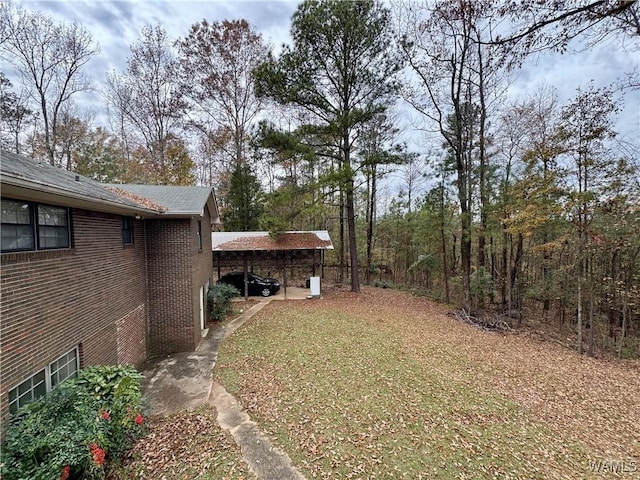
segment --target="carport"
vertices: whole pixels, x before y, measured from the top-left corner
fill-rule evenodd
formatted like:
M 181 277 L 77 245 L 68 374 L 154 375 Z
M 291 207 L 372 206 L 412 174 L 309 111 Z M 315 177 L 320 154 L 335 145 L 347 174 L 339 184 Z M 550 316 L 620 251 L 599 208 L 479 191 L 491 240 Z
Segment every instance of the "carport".
M 256 266 L 272 269 L 281 273 L 282 283 L 285 299 L 287 295 L 287 268 L 296 267 L 309 267 L 311 276 L 323 278 L 324 256 L 325 250 L 333 250 L 333 246 L 328 231 L 290 231 L 273 234 L 266 232 L 212 232 L 213 267 L 217 272 L 217 277 L 220 278 L 222 268 L 236 269 L 241 267 L 245 275 L 245 298 L 249 295 L 246 281 L 248 272 Z

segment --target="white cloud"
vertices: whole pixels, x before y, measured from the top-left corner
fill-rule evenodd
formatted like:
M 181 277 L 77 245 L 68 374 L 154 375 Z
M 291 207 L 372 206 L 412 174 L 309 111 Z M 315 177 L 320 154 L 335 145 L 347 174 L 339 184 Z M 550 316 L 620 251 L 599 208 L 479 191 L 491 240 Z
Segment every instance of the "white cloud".
M 130 52 L 130 45 L 138 41 L 141 29 L 148 24 L 161 24 L 167 31 L 171 40 L 187 35 L 191 26 L 205 18 L 210 22 L 244 18 L 261 33 L 266 41 L 278 51 L 281 44 L 290 42 L 290 19 L 300 1 L 294 0 L 216 0 L 100 1 L 61 0 L 45 1 L 23 0 L 23 7 L 30 10 L 40 10 L 59 21 L 78 22 L 87 28 L 101 47 L 101 53 L 89 63 L 88 68 L 96 83 L 97 91 L 83 96 L 80 101 L 91 105 L 100 116 L 105 113 L 100 91 L 104 86 L 107 73 L 113 70 L 124 71 Z M 607 85 L 613 82 L 623 73 L 638 67 L 638 56 L 611 42 L 589 50 L 563 54 L 547 53 L 536 58 L 531 58 L 516 75 L 514 82 L 509 89 L 509 98 L 522 98 L 535 90 L 540 83 L 546 83 L 558 89 L 561 102 L 565 102 L 574 96 L 578 87 L 586 87 L 592 79 L 596 87 Z M 625 91 L 624 107 L 618 118 L 618 127 L 625 138 L 637 141 L 640 136 L 640 92 Z M 14 84 L 18 84 L 18 78 L 11 78 L 11 72 L 6 69 Z

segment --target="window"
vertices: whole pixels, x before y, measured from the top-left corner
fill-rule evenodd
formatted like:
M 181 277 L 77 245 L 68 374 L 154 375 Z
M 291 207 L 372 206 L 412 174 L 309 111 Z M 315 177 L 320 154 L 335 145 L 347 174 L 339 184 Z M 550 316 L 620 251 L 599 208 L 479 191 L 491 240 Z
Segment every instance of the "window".
M 123 245 L 133 244 L 133 221 L 132 217 L 122 217 L 122 239 Z
M 2 198 L 1 251 L 3 252 L 66 248 L 70 247 L 70 231 L 69 210 L 66 208 Z
M 60 357 L 49 365 L 51 389 L 53 388 L 68 378 L 75 377 L 77 370 L 78 372 L 77 349 L 75 348 L 61 357 Z
M 12 414 L 16 413 L 19 408 L 36 399 L 45 395 L 46 393 L 45 370 L 42 370 L 13 389 L 9 391 L 9 405 L 10 413 Z
M 14 388 L 9 391 L 9 410 L 11 414 L 15 414 L 19 408 L 36 399 L 43 396 L 53 388 L 65 380 L 76 376 L 78 369 L 78 349 L 74 348 L 60 357 L 43 369 Z
M 45 249 L 64 248 L 69 246 L 69 236 L 68 211 L 66 208 L 42 205 L 37 205 L 38 213 L 38 249 Z
M 203 246 L 202 237 L 202 222 L 199 220 L 198 219 L 197 226 L 197 238 L 198 246 L 199 250 L 202 250 Z
M 3 198 L 1 202 L 1 212 L 2 216 L 1 233 L 1 251 L 35 250 L 35 245 L 34 224 L 32 214 L 31 205 L 27 202 L 16 201 Z

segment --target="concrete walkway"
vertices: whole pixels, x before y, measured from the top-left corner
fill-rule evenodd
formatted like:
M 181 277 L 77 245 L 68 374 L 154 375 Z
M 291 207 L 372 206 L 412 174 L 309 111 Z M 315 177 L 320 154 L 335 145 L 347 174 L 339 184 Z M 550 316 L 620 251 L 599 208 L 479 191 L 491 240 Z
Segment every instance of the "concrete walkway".
M 226 325 L 208 333 L 207 337 L 202 340 L 196 352 L 175 354 L 155 361 L 142 371 L 144 377 L 142 384 L 143 396 L 149 404 L 153 414 L 165 414 L 194 409 L 207 403 L 213 404 L 217 411 L 217 421 L 220 427 L 230 432 L 242 451 L 244 459 L 254 474 L 261 480 L 304 480 L 304 476 L 296 470 L 287 454 L 273 445 L 269 439 L 250 418 L 237 401 L 222 385 L 213 382 L 213 368 L 216 362 L 220 343 L 271 301 L 279 298 L 274 296 L 263 299 Z
M 211 394 L 210 401 L 215 407 L 218 413 L 217 420 L 221 428 L 230 432 L 237 444 L 241 447 L 244 459 L 250 467 L 251 471 L 261 479 L 268 480 L 304 480 L 303 476 L 296 470 L 287 454 L 272 444 L 269 438 L 262 433 L 256 423 L 252 421 L 247 413 L 243 411 L 237 401 L 222 385 L 214 383 Z

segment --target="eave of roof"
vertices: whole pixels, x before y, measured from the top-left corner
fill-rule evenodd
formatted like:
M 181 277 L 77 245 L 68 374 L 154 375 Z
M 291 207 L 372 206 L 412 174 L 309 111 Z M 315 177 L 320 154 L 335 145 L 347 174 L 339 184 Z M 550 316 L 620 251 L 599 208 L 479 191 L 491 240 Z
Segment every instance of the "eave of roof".
M 210 212 L 212 223 L 219 225 L 220 221 L 213 189 L 208 187 L 141 185 L 112 185 L 100 183 L 91 179 L 28 157 L 0 149 L 0 183 L 2 187 L 1 193 L 3 197 L 42 203 L 49 203 L 68 207 L 99 211 L 121 215 L 138 216 L 146 218 L 182 218 L 203 217 L 206 209 Z
M 180 218 L 203 217 L 205 213 L 205 206 L 209 210 L 213 223 L 219 225 L 220 221 L 216 202 L 213 187 L 179 186 L 153 185 L 123 184 L 108 184 L 107 188 L 117 190 L 122 196 L 129 196 L 133 199 L 146 199 L 152 204 L 162 205 L 163 216 Z
M 114 194 L 114 199 L 109 199 L 93 197 L 49 184 L 28 179 L 2 172 L 0 176 L 0 183 L 2 187 L 2 196 L 20 200 L 35 201 L 43 203 L 54 203 L 62 206 L 102 211 L 109 213 L 128 215 L 155 216 L 159 214 L 157 210 L 140 205 Z
M 291 231 L 283 232 L 273 237 L 267 232 L 212 232 L 212 251 L 271 251 L 294 250 L 332 250 L 333 246 L 331 240 L 327 231 Z

